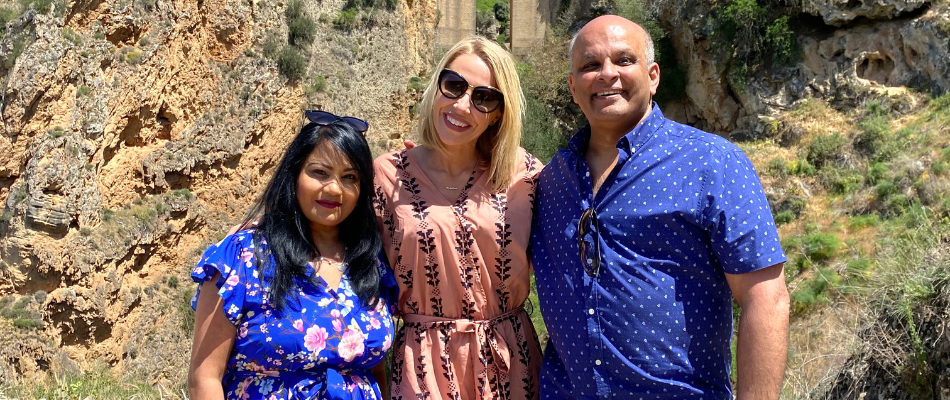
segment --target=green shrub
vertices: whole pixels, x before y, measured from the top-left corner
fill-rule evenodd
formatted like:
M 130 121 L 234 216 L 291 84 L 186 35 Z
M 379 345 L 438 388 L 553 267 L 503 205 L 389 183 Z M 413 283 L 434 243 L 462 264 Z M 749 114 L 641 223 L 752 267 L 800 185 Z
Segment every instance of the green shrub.
M 307 60 L 294 46 L 284 46 L 281 50 L 277 62 L 280 73 L 290 81 L 297 81 L 305 75 L 307 66 Z
M 806 160 L 818 169 L 831 164 L 838 160 L 842 151 L 847 143 L 847 139 L 839 133 L 818 136 L 808 147 L 806 154 Z
M 781 225 L 788 223 L 794 220 L 796 216 L 793 212 L 789 210 L 785 210 L 775 215 L 774 219 L 776 224 Z
M 62 33 L 63 37 L 69 42 L 75 46 L 79 46 L 82 45 L 82 40 L 81 36 L 77 35 L 73 30 L 67 27 L 68 28 L 63 28 Z
M 869 277 L 870 271 L 869 271 L 872 265 L 872 261 L 862 258 L 856 260 L 850 261 L 847 265 L 847 270 L 849 277 L 854 278 L 862 279 L 866 279 Z
M 880 218 L 875 214 L 868 215 L 856 215 L 851 217 L 848 222 L 847 226 L 852 229 L 859 229 L 867 227 L 876 226 L 880 223 Z
M 306 89 L 306 93 L 308 96 L 313 94 L 325 92 L 328 84 L 325 76 L 319 75 L 312 79 L 310 83 Z
M 408 86 L 408 91 L 420 92 L 424 91 L 427 85 L 427 81 L 422 78 L 415 76 L 409 77 Z
M 102 32 L 95 32 L 93 35 L 94 39 L 99 40 L 105 40 L 106 37 L 104 33 Z
M 853 145 L 854 149 L 859 153 L 870 159 L 877 160 L 881 160 L 889 158 L 893 152 L 892 140 L 890 138 L 890 127 L 887 117 L 883 116 L 872 116 L 861 121 L 859 126 L 861 131 L 855 138 Z
M 272 60 L 276 60 L 279 56 L 282 44 L 282 40 L 275 34 L 269 34 L 265 39 L 262 45 L 262 54 L 267 58 Z
M 300 16 L 290 21 L 288 28 L 288 41 L 290 44 L 302 47 L 302 46 L 311 44 L 315 38 L 316 24 L 313 20 L 306 16 Z
M 878 162 L 871 165 L 868 170 L 865 180 L 867 184 L 871 185 L 875 185 L 888 178 L 888 171 L 887 167 L 882 163 Z
M 546 164 L 559 149 L 566 146 L 566 138 L 561 134 L 559 129 L 555 123 L 556 119 L 549 110 L 545 108 L 544 104 L 532 97 L 527 97 L 523 128 L 522 145 L 526 150 Z
M 102 217 L 103 221 L 108 222 L 112 221 L 114 217 L 114 211 L 113 211 L 109 209 L 106 208 L 102 209 Z
M 85 85 L 81 85 L 77 90 L 77 96 L 82 97 L 83 97 L 87 96 L 91 94 L 91 88 Z
M 92 232 L 90 228 L 86 227 L 84 227 L 80 229 L 80 234 L 83 236 L 87 236 L 91 235 Z
M 767 166 L 767 171 L 772 175 L 779 178 L 783 178 L 787 177 L 790 171 L 788 164 L 785 160 L 779 157 L 777 157 L 770 160 Z
M 907 212 L 913 202 L 909 197 L 903 194 L 893 194 L 885 199 L 883 209 L 882 215 L 890 217 L 899 216 Z
M 181 188 L 183 189 L 177 189 L 172 191 L 172 194 L 177 197 L 182 197 L 186 199 L 191 199 L 192 195 L 192 194 L 189 189 L 185 188 Z
M 356 28 L 357 24 L 357 14 L 358 10 L 354 8 L 341 10 L 337 17 L 334 19 L 333 23 L 336 28 L 345 31 L 351 31 Z
M 946 174 L 948 170 L 948 163 L 944 162 L 939 159 L 932 164 L 931 169 L 936 176 L 942 176 Z
M 0 34 L 1 38 L 6 32 L 5 28 L 7 23 L 15 19 L 18 15 L 17 10 L 13 8 L 5 6 L 0 6 Z
M 804 159 L 800 159 L 792 163 L 792 164 L 789 168 L 789 173 L 793 175 L 813 176 L 816 172 L 816 167 Z
M 823 184 L 831 194 L 843 195 L 853 193 L 864 185 L 864 177 L 858 171 L 851 169 L 846 169 L 830 167 L 826 167 L 825 169 L 821 170 L 819 175 Z
M 12 44 L 12 49 L 8 52 L 3 64 L 6 69 L 12 69 L 16 61 L 21 54 L 24 49 L 29 43 L 31 39 L 31 35 L 18 35 L 13 39 Z
M 300 0 L 291 0 L 287 5 L 285 11 L 285 15 L 288 21 L 305 15 L 304 6 L 303 2 Z
M 45 14 L 49 13 L 52 8 L 53 2 L 52 0 L 20 0 L 21 9 L 24 10 L 31 8 L 35 9 L 39 14 Z
M 841 280 L 840 276 L 833 271 L 824 269 L 818 269 L 815 276 L 800 283 L 799 288 L 790 294 L 792 313 L 800 315 L 814 308 L 819 305 L 825 305 L 829 303 L 828 290 L 830 287 L 834 287 L 840 284 Z
M 125 61 L 129 64 L 138 64 L 142 61 L 143 53 L 138 50 L 134 49 L 129 51 L 125 54 Z
M 816 232 L 804 235 L 802 238 L 802 250 L 805 256 L 814 262 L 823 262 L 833 259 L 843 245 L 840 239 L 836 235 L 826 233 Z
M 879 182 L 875 187 L 875 192 L 878 198 L 884 199 L 898 191 L 898 188 L 893 182 L 886 180 Z

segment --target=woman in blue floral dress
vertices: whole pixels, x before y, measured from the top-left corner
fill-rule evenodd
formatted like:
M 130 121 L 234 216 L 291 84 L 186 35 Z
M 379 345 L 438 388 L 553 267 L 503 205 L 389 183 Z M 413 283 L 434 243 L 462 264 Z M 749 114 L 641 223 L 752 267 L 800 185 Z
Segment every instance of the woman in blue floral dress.
M 389 269 L 378 260 L 381 244 L 371 201 L 373 190 L 372 155 L 362 134 L 368 127 L 364 121 L 319 111 L 307 111 L 310 121 L 289 145 L 262 197 L 247 216 L 258 225 L 231 235 L 207 249 L 191 276 L 200 285 L 192 304 L 197 313 L 189 377 L 189 388 L 192 399 L 383 399 L 378 383 L 386 385 L 384 358 L 393 340 L 391 306 L 396 297 L 396 283 Z

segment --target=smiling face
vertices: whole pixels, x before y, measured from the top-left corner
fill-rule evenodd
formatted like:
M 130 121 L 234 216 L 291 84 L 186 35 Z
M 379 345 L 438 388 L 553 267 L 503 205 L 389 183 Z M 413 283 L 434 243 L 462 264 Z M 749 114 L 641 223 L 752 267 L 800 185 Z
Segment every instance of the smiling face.
M 471 87 L 465 94 L 455 100 L 445 96 L 437 90 L 432 110 L 432 119 L 439 137 L 446 147 L 470 146 L 474 147 L 480 135 L 492 124 L 500 118 L 502 107 L 487 114 L 477 110 L 471 103 Z M 455 71 L 473 86 L 496 86 L 491 70 L 485 62 L 475 54 L 461 54 L 446 67 Z
M 605 129 L 623 133 L 633 129 L 649 112 L 652 106 L 651 100 L 659 83 L 659 68 L 656 63 L 648 61 L 645 56 L 645 46 L 646 32 L 638 25 L 617 16 L 604 16 L 592 20 L 578 34 L 574 43 L 569 83 L 574 102 L 578 104 L 594 130 Z
M 358 201 L 360 190 L 360 177 L 356 169 L 345 155 L 326 140 L 322 140 L 316 145 L 311 153 L 304 162 L 298 177 L 296 194 L 299 205 L 305 216 L 310 222 L 311 229 L 315 231 L 324 230 L 337 230 L 339 224 L 347 218 L 354 209 Z

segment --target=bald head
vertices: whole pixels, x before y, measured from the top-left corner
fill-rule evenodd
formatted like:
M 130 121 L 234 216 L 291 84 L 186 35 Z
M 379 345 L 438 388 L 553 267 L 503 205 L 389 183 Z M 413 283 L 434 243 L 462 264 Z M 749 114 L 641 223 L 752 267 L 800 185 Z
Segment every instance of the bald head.
M 569 52 L 569 61 L 573 66 L 575 42 L 581 37 L 596 32 L 601 32 L 609 30 L 614 31 L 626 31 L 642 37 L 644 48 L 644 57 L 648 64 L 655 62 L 655 57 L 654 44 L 650 35 L 643 27 L 625 18 L 614 15 L 603 15 L 590 21 L 581 28 L 573 37 L 570 43 Z

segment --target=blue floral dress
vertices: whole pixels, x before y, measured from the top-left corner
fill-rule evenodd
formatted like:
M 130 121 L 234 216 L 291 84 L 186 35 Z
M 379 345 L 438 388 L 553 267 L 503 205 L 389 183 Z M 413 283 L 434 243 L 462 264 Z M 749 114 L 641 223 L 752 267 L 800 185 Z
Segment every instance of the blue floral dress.
M 380 389 L 369 369 L 383 361 L 393 341 L 392 307 L 398 285 L 388 267 L 381 263 L 381 298 L 376 307 L 368 308 L 354 293 L 345 273 L 337 290 L 332 290 L 320 276 L 316 278 L 316 285 L 298 279 L 298 300 L 288 299 L 283 313 L 277 313 L 269 301 L 271 268 L 261 271 L 257 266 L 255 248 L 250 229 L 227 237 L 219 243 L 208 248 L 192 273 L 192 279 L 200 285 L 220 273 L 216 283 L 226 316 L 237 329 L 234 347 L 229 358 L 223 384 L 226 399 L 381 399 Z M 198 291 L 191 305 L 196 308 Z M 262 245 L 266 249 L 266 239 Z

